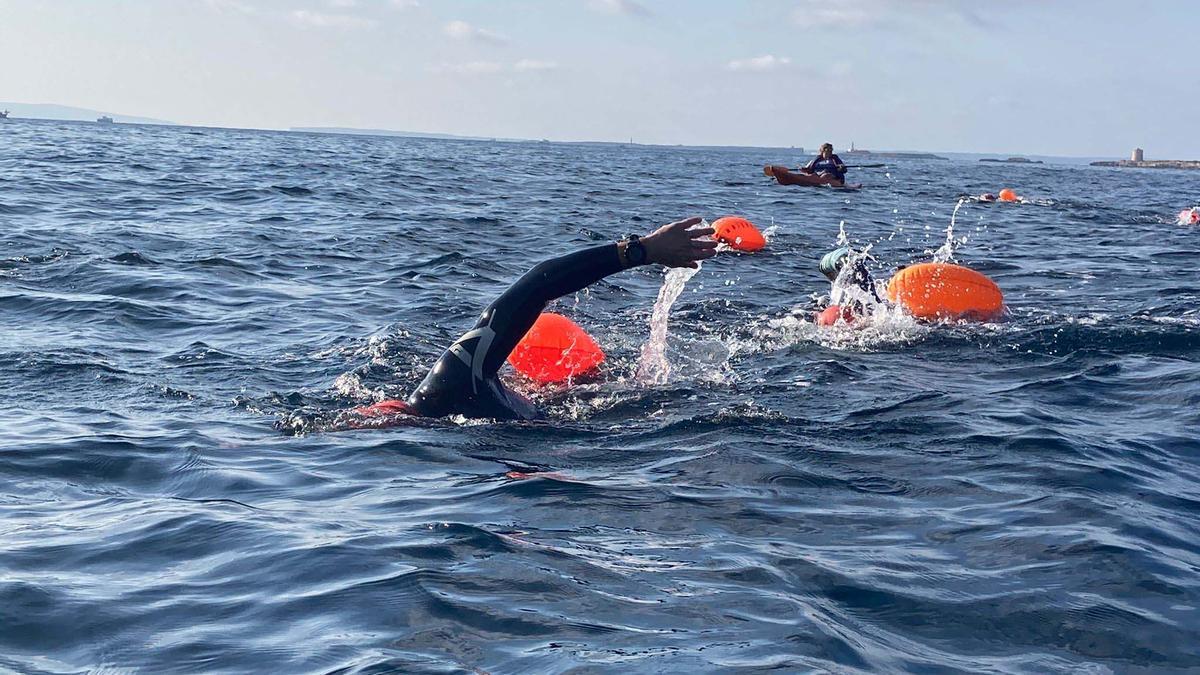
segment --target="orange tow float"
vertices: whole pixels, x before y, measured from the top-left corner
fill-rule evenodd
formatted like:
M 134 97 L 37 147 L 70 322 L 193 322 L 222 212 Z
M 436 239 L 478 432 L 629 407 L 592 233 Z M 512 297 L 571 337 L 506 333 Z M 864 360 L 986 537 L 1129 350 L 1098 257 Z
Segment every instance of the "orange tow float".
M 850 325 L 855 319 L 855 314 L 848 308 L 843 309 L 840 305 L 830 305 L 817 314 L 815 323 L 819 326 L 824 327 L 834 326 L 840 321 Z
M 509 355 L 508 360 L 518 372 L 541 384 L 549 384 L 563 382 L 576 377 L 592 374 L 605 359 L 605 354 L 591 336 L 579 326 L 564 316 L 552 313 L 542 313 Z
M 922 263 L 904 268 L 895 274 L 889 282 L 887 292 L 890 301 L 901 305 L 914 317 L 928 320 L 949 319 L 953 320 L 966 319 L 986 321 L 997 317 L 1003 312 L 1003 293 L 991 279 L 975 270 L 949 263 Z
M 1020 201 L 1020 198 L 1014 190 L 1010 188 L 1003 188 L 998 195 L 998 200 L 1004 202 L 1016 202 Z
M 718 241 L 724 243 L 737 250 L 747 252 L 755 252 L 765 247 L 766 241 L 764 237 L 752 223 L 744 218 L 733 216 L 719 218 L 711 224 L 715 231 L 713 237 Z

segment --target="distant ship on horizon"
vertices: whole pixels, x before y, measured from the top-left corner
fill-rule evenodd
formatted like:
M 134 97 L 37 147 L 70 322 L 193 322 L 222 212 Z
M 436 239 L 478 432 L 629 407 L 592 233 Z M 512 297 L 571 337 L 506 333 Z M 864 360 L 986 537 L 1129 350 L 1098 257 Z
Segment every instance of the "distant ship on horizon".
M 5 111 L 0 112 L 0 119 L 8 119 L 9 117 L 10 111 L 6 109 Z
M 114 121 L 112 117 L 106 115 L 98 118 L 96 122 L 100 124 L 114 124 Z

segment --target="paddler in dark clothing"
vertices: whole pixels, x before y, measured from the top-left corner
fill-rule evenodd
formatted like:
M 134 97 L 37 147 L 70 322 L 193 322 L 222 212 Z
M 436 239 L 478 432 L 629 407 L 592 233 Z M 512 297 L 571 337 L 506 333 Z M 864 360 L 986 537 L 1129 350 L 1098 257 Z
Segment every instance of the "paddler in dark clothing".
M 820 146 L 819 155 L 799 170 L 804 174 L 823 176 L 835 179 L 834 185 L 838 187 L 844 186 L 845 177 L 847 168 L 838 155 L 834 154 L 832 144 L 825 143 Z

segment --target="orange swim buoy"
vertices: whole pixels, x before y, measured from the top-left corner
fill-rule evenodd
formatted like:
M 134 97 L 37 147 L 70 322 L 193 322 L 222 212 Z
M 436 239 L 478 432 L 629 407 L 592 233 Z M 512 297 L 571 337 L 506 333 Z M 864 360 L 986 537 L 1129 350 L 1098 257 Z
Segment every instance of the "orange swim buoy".
M 765 247 L 766 240 L 754 225 L 744 218 L 733 216 L 718 218 L 712 225 L 715 231 L 714 238 L 718 241 L 724 243 L 737 250 L 748 252 L 755 252 Z
M 1010 188 L 1003 188 L 998 194 L 998 200 L 1006 202 L 1016 202 L 1020 200 L 1020 198 L 1014 190 Z
M 557 383 L 594 372 L 605 359 L 605 354 L 589 334 L 568 318 L 554 313 L 542 313 L 509 355 L 508 360 L 518 372 L 541 384 Z
M 1003 311 L 1003 294 L 997 285 L 988 277 L 974 270 L 950 263 L 922 263 L 905 268 L 896 273 L 889 282 L 887 291 L 890 302 L 901 304 L 913 317 L 927 320 L 946 319 L 964 319 L 989 320 L 998 316 Z
M 838 305 L 831 305 L 816 315 L 815 321 L 818 326 L 827 327 L 835 325 L 840 320 L 847 324 L 853 323 L 855 316 L 849 308 L 844 309 Z

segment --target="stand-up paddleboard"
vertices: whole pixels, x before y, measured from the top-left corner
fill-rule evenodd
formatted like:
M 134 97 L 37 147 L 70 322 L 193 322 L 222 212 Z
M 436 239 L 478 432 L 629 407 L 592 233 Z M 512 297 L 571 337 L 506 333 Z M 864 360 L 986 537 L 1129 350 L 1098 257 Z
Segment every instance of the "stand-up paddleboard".
M 792 172 L 787 167 L 776 165 L 768 165 L 763 168 L 764 175 L 774 178 L 780 185 L 821 186 L 848 189 L 860 189 L 863 184 L 852 184 L 836 185 L 836 178 L 826 175 L 816 175 Z

